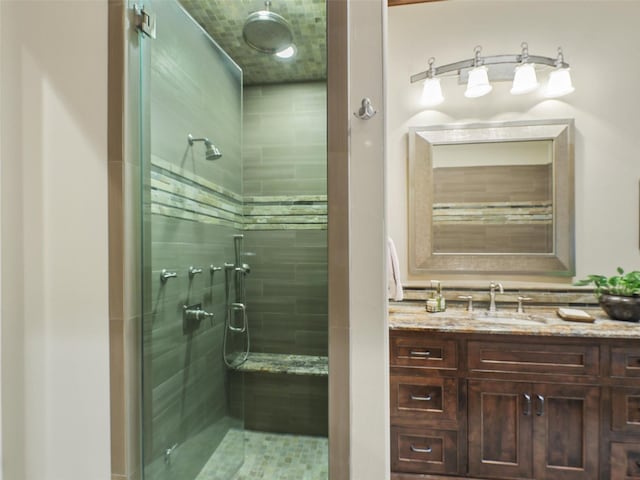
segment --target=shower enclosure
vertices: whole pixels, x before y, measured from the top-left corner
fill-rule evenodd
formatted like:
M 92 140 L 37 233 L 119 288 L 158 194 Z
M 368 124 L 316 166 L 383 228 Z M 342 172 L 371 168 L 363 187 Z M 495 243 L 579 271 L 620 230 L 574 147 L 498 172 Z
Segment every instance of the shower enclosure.
M 143 472 L 145 480 L 230 480 L 243 466 L 273 473 L 271 478 L 285 478 L 278 464 L 290 464 L 286 478 L 327 479 L 327 264 L 326 241 L 326 81 L 279 83 L 267 85 L 243 82 L 243 71 L 189 13 L 204 11 L 200 0 L 158 0 L 144 3 L 145 12 L 152 12 L 158 28 L 138 32 L 140 83 L 140 155 L 143 318 L 142 337 Z M 233 3 L 251 12 L 254 3 L 241 0 Z M 226 12 L 217 11 L 220 22 Z
M 232 297 L 237 306 L 244 274 L 234 269 L 242 267 L 234 238 L 242 234 L 242 73 L 239 67 L 198 27 L 177 2 L 158 1 L 145 4 L 159 19 L 155 40 L 140 32 L 142 150 L 141 157 L 143 244 L 143 302 L 145 310 L 143 332 L 143 448 L 145 479 L 195 480 L 229 432 L 242 432 L 244 425 L 241 407 L 230 409 L 232 404 L 242 405 L 242 388 L 228 389 L 228 371 L 222 358 L 240 358 L 248 342 L 248 332 L 236 318 L 227 319 Z M 243 440 L 238 436 L 235 447 L 228 451 L 218 466 L 219 478 L 229 478 L 244 460 Z

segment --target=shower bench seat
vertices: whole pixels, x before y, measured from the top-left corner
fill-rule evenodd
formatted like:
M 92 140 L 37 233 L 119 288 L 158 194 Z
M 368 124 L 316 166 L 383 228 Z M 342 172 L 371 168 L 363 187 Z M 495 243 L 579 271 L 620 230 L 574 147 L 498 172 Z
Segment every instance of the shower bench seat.
M 328 376 L 328 357 L 322 356 L 300 355 L 252 352 L 246 361 L 237 369 L 246 372 L 253 372 L 274 373 L 294 375 Z
M 252 352 L 246 362 L 234 370 L 230 370 L 236 392 L 243 391 L 245 428 L 252 430 L 303 435 L 326 436 L 328 431 L 328 360 L 326 356 L 295 355 Z

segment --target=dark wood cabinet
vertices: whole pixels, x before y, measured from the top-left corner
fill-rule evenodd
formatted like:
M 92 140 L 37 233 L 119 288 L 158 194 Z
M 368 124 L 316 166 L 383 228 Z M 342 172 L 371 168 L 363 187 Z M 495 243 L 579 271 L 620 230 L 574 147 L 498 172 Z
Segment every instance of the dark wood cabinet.
M 501 478 L 532 478 L 532 402 L 530 385 L 500 381 L 480 381 L 468 380 L 468 439 L 469 473 L 473 475 Z
M 587 338 L 556 338 L 519 335 L 483 335 L 426 331 L 390 331 L 390 383 L 392 480 L 462 478 L 560 480 L 640 480 L 640 344 L 631 340 Z
M 611 480 L 640 480 L 640 443 L 617 443 L 615 442 L 611 444 Z
M 600 439 L 599 431 L 600 387 L 564 384 L 533 384 L 533 426 L 534 478 L 541 480 L 578 480 L 598 478 L 598 459 Z
M 599 388 L 593 387 L 547 384 L 516 383 L 501 381 L 470 381 L 468 406 L 469 471 L 471 475 L 486 476 L 496 478 L 520 478 L 581 480 L 598 478 Z

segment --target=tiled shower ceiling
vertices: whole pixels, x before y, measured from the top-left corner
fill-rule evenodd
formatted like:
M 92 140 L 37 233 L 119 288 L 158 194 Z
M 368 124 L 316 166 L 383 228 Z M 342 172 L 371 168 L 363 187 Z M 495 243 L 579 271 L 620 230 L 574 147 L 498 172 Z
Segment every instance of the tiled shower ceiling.
M 294 40 L 298 53 L 293 59 L 281 60 L 274 56 L 263 54 L 249 47 L 242 38 L 242 31 L 245 20 L 250 13 L 264 9 L 264 0 L 180 0 L 183 6 L 193 17 L 234 60 L 243 69 L 244 85 L 253 85 L 318 80 L 326 80 L 326 15 L 325 0 L 273 0 L 270 9 L 285 18 L 291 26 Z

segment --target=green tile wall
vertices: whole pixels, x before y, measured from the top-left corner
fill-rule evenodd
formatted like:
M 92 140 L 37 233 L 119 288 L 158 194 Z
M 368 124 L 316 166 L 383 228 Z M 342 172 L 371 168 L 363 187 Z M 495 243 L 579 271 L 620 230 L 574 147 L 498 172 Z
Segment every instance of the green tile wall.
M 311 355 L 327 355 L 328 330 L 327 313 L 326 167 L 326 84 L 322 82 L 247 87 L 244 92 L 244 139 L 245 250 L 255 255 L 248 257 L 252 272 L 247 281 L 252 342 L 252 350 L 259 352 Z M 252 206 L 257 206 L 270 196 L 276 196 L 283 202 L 308 196 L 309 204 L 317 201 L 316 205 L 299 205 L 307 210 L 308 220 L 316 214 L 315 220 L 306 223 L 268 230 L 253 231 L 250 217 Z
M 157 39 L 144 45 L 150 48 L 151 64 L 149 97 L 150 119 L 150 147 L 145 166 L 151 191 L 147 213 L 151 219 L 145 235 L 149 264 L 145 266 L 146 291 L 143 341 L 144 381 L 144 456 L 146 466 L 152 469 L 154 479 L 174 478 L 175 472 L 183 472 L 185 478 L 194 478 L 229 428 L 229 404 L 235 400 L 228 396 L 226 372 L 222 362 L 222 345 L 224 310 L 224 284 L 221 272 L 211 275 L 208 267 L 233 260 L 233 235 L 242 229 L 242 157 L 241 152 L 242 74 L 185 14 L 176 1 L 153 1 L 152 9 L 158 16 Z M 184 329 L 182 315 L 183 305 L 201 302 L 204 309 L 215 314 L 213 321 L 202 321 L 198 328 Z M 188 146 L 187 134 L 211 139 L 223 153 L 222 159 L 215 161 L 205 161 L 205 147 L 202 142 Z M 162 283 L 159 278 L 162 268 L 177 272 L 178 277 Z M 164 451 L 178 444 L 170 467 L 164 463 Z M 190 280 L 187 270 L 190 265 L 204 269 L 204 273 Z M 192 448 L 194 438 L 202 437 L 208 431 L 206 445 Z M 217 222 L 204 222 L 202 218 L 219 218 Z
M 269 85 L 244 88 L 243 146 L 244 162 L 244 175 L 243 186 L 245 195 L 326 195 L 326 82 L 311 82 L 277 85 Z

